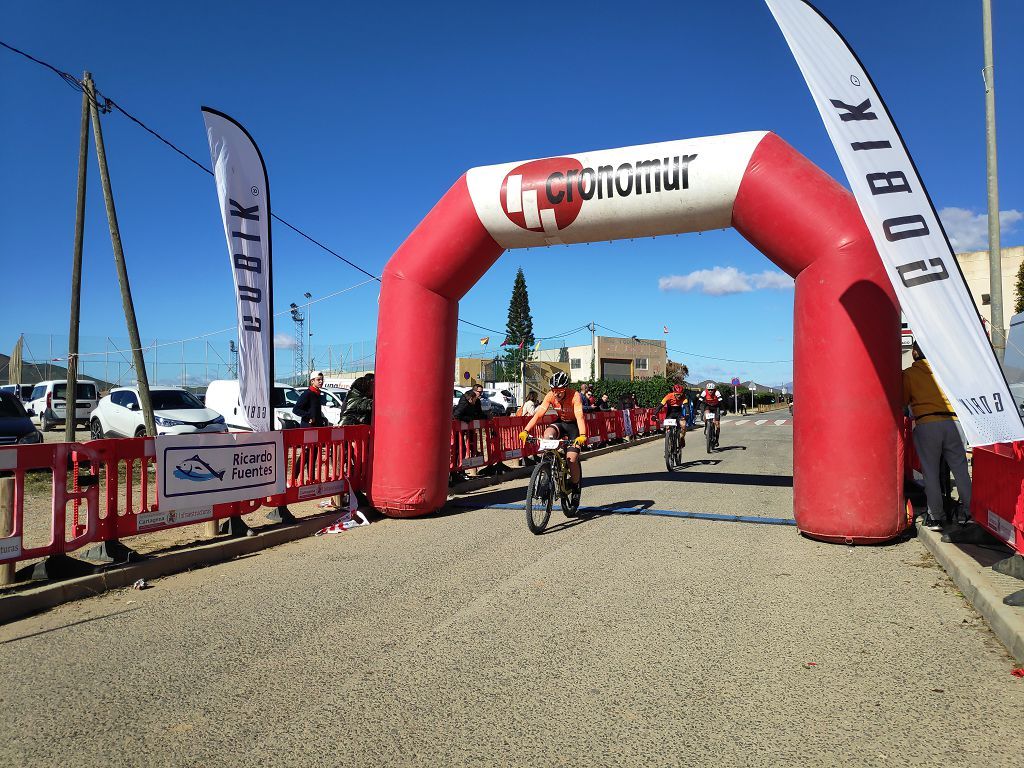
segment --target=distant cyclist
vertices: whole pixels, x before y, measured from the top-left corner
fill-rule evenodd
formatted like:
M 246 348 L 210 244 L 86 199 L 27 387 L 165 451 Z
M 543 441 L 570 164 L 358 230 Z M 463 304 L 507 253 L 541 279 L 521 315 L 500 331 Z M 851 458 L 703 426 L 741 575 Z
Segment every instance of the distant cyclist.
M 566 457 L 568 461 L 571 482 L 578 487 L 581 480 L 581 470 L 579 460 L 580 449 L 586 442 L 587 438 L 582 399 L 580 393 L 569 387 L 569 376 L 563 371 L 557 371 L 549 380 L 550 389 L 520 435 L 520 439 L 525 443 L 537 422 L 552 408 L 558 416 L 559 420 L 545 427 L 545 438 L 560 438 L 572 441 L 566 449 Z
M 679 431 L 680 446 L 685 446 L 685 435 L 686 433 L 684 415 L 684 410 L 689 404 L 689 400 L 687 397 L 683 386 L 678 384 L 673 386 L 673 390 L 664 397 L 654 414 L 654 418 L 656 419 L 661 410 L 665 407 L 666 414 L 666 418 L 673 419 L 677 419 L 682 428 Z
M 714 382 L 708 382 L 699 397 L 699 404 L 703 412 L 713 411 L 713 416 L 715 427 L 715 442 L 717 443 L 720 437 L 720 417 L 724 399 Z

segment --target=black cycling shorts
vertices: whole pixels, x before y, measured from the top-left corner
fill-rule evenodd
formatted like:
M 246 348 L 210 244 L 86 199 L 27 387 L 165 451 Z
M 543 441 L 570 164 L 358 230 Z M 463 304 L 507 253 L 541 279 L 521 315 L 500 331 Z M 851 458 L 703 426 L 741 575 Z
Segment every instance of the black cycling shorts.
M 558 421 L 547 425 L 558 429 L 560 437 L 567 440 L 572 441 L 580 436 L 578 425 L 575 421 Z M 565 451 L 578 451 L 581 449 L 571 441 Z

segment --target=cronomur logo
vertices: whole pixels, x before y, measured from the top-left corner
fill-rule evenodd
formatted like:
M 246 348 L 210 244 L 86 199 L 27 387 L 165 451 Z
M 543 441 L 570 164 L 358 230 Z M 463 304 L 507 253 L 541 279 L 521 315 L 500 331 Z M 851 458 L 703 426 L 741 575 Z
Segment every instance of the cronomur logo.
M 205 461 L 196 454 L 196 455 L 182 462 L 176 466 L 173 474 L 180 479 L 188 480 L 198 482 L 203 482 L 215 479 L 223 481 L 224 476 L 226 471 L 216 471 Z
M 521 164 L 508 172 L 500 188 L 500 203 L 508 219 L 523 229 L 542 232 L 550 239 L 557 239 L 557 233 L 569 227 L 577 218 L 585 201 L 593 199 L 602 200 L 685 190 L 689 188 L 689 166 L 698 154 L 682 154 L 661 158 L 643 158 L 614 165 L 599 165 L 595 168 L 585 167 L 576 159 L 563 157 L 542 159 Z

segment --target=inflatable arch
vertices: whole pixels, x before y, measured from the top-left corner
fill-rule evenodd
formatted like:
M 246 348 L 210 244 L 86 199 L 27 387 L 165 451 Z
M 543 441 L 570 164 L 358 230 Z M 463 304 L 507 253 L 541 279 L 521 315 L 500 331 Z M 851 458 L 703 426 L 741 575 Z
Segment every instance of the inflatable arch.
M 800 396 L 794 423 L 794 512 L 800 531 L 823 540 L 866 543 L 889 540 L 906 527 L 899 448 L 900 327 L 898 303 L 853 196 L 773 133 L 751 132 L 660 143 L 476 168 L 459 179 L 397 250 L 383 273 L 376 356 L 375 407 L 370 495 L 374 505 L 392 517 L 415 517 L 440 508 L 446 500 L 458 302 L 506 249 L 652 236 L 733 227 L 795 280 L 794 385 Z M 416 381 L 416 410 L 409 410 L 408 386 Z

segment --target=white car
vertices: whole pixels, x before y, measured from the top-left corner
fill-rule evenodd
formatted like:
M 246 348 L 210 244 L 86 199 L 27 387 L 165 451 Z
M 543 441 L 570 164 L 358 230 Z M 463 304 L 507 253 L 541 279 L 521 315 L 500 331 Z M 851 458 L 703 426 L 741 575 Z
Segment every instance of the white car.
M 24 405 L 29 415 L 36 418 L 43 432 L 49 431 L 53 426 L 64 424 L 66 415 L 67 380 L 50 380 L 37 383 Z M 89 423 L 91 413 L 97 405 L 98 394 L 95 382 L 83 379 L 77 382 L 75 421 L 84 426 Z
M 252 431 L 244 414 L 240 401 L 239 380 L 213 380 L 208 385 L 204 401 L 207 406 L 224 417 L 229 431 Z M 297 397 L 293 387 L 276 382 L 271 389 L 271 406 L 274 417 L 272 426 L 274 430 L 295 428 L 299 426 L 298 418 L 291 409 Z
M 487 390 L 485 390 L 481 402 L 483 412 L 487 418 L 504 415 L 504 408 L 490 400 L 487 395 Z M 464 393 L 473 388 L 471 387 L 455 387 L 453 391 L 453 409 L 458 403 Z
M 227 431 L 224 418 L 218 413 L 206 407 L 192 394 L 182 388 L 156 387 L 150 390 L 150 397 L 157 434 L 223 433 Z M 139 394 L 137 386 L 115 388 L 101 400 L 90 417 L 90 431 L 92 439 L 101 439 L 107 437 L 142 437 L 146 432 Z
M 514 396 L 510 390 L 506 389 L 500 389 L 496 390 L 490 389 L 484 389 L 484 396 L 490 400 L 492 404 L 501 407 L 504 415 L 514 415 L 517 408 L 518 407 Z M 495 413 L 494 415 L 503 415 Z

